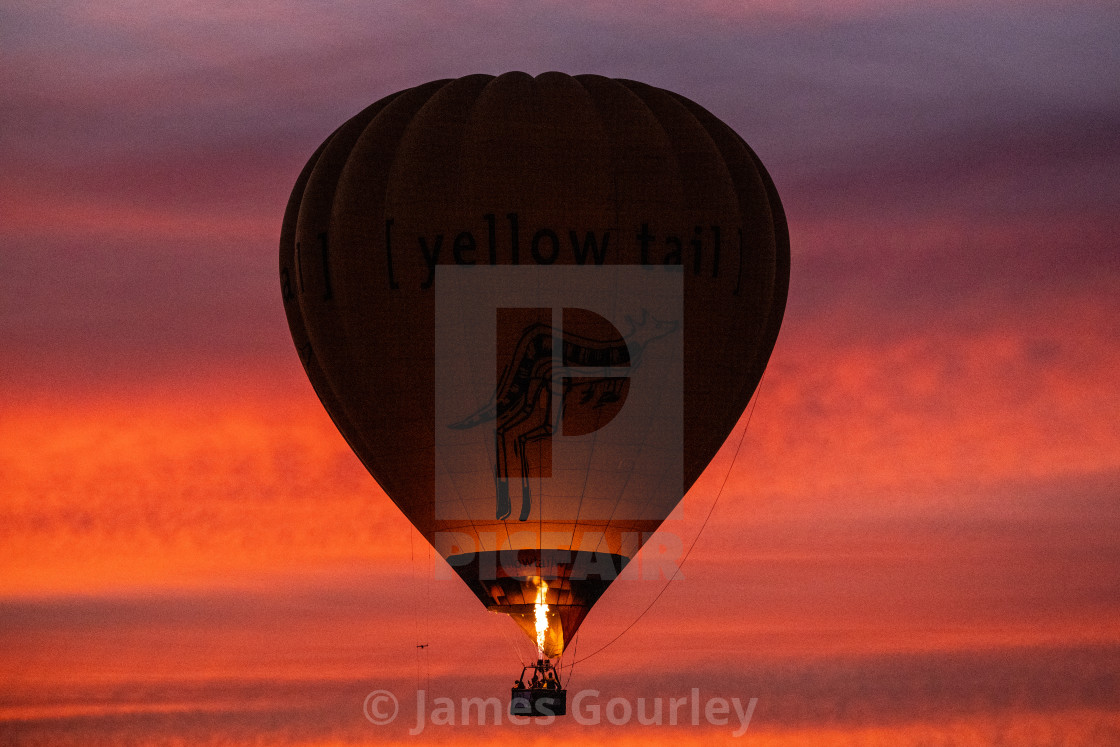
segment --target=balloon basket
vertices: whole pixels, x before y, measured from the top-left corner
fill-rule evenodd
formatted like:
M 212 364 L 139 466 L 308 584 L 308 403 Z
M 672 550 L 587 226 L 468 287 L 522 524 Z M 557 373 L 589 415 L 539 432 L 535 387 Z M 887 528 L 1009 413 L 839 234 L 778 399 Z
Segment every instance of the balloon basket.
M 559 675 L 549 659 L 541 658 L 534 664 L 524 666 L 520 677 L 511 689 L 510 715 L 532 717 L 542 717 L 566 715 L 566 690 L 561 687 Z

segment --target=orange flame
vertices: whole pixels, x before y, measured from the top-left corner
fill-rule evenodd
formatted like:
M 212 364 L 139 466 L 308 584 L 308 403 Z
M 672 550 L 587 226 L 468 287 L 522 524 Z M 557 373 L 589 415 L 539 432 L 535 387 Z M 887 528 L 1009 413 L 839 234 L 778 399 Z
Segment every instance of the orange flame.
M 545 635 L 548 628 L 547 615 L 549 608 L 546 599 L 546 595 L 548 588 L 547 582 L 541 581 L 538 587 L 535 603 L 535 620 L 536 640 L 538 652 L 538 658 L 544 658 Z

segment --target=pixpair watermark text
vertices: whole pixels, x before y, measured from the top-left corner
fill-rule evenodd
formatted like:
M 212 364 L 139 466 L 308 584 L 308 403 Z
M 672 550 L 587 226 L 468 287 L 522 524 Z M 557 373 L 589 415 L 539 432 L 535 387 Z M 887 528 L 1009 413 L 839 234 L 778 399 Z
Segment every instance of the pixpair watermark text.
M 653 728 L 667 726 L 706 726 L 727 728 L 731 736 L 737 738 L 746 735 L 759 698 L 726 697 L 704 694 L 697 688 L 691 688 L 688 693 L 669 696 L 628 698 L 610 697 L 595 689 L 580 690 L 569 698 L 567 715 L 530 718 L 509 714 L 509 702 L 496 697 L 461 697 L 431 696 L 425 689 L 416 690 L 415 712 L 410 719 L 409 736 L 419 736 L 428 729 L 455 726 L 545 726 L 567 718 L 581 726 L 636 726 Z M 386 726 L 404 717 L 396 694 L 386 690 L 375 690 L 366 697 L 363 707 L 364 716 L 375 726 Z

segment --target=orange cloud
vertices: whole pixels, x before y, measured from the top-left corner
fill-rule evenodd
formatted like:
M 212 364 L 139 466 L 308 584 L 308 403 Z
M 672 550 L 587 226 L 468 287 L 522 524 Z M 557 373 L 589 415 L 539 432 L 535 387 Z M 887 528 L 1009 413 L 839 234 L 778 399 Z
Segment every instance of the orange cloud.
M 177 393 L 150 392 L 69 401 L 67 408 L 47 407 L 41 399 L 7 409 L 0 423 L 0 468 L 5 476 L 2 531 L 3 594 L 82 593 L 109 588 L 195 584 L 212 585 L 248 573 L 336 563 L 370 563 L 385 557 L 400 558 L 407 549 L 410 528 L 353 457 L 305 385 L 294 392 L 254 399 L 251 391 L 232 381 L 221 384 L 224 393 L 206 384 Z

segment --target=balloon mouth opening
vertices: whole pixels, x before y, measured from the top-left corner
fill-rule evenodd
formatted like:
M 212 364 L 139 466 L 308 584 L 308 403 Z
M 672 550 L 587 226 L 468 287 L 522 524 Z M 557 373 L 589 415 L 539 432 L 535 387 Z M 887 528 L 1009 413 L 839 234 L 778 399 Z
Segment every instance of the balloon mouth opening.
M 491 551 L 450 556 L 448 562 L 489 610 L 509 615 L 528 636 L 542 656 L 552 658 L 560 656 L 593 605 L 624 569 L 630 558 L 612 553 L 560 550 L 534 549 Z

